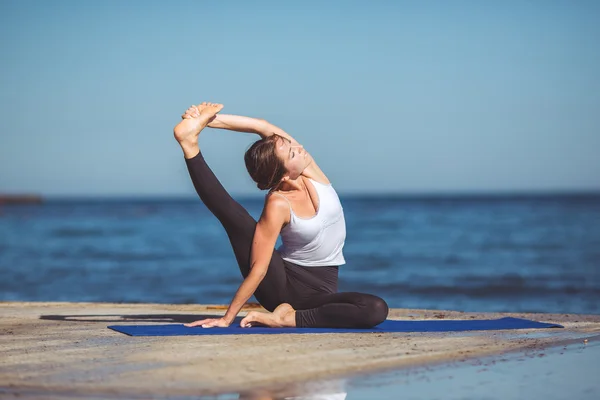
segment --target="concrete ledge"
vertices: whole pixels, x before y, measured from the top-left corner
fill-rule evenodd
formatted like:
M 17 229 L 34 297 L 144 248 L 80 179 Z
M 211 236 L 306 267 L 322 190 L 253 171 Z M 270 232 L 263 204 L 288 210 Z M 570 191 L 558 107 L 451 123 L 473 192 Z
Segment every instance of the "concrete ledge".
M 198 315 L 223 315 L 223 307 L 207 305 L 0 302 L 0 395 L 53 398 L 60 397 L 151 398 L 206 395 L 311 379 L 322 379 L 389 368 L 414 366 L 466 359 L 527 348 L 542 348 L 571 340 L 600 334 L 600 315 L 547 314 L 467 313 L 451 311 L 392 309 L 389 319 L 488 319 L 509 316 L 562 324 L 566 329 L 437 333 L 267 335 L 154 337 L 130 337 L 105 328 L 113 323 L 150 324 L 194 321 Z

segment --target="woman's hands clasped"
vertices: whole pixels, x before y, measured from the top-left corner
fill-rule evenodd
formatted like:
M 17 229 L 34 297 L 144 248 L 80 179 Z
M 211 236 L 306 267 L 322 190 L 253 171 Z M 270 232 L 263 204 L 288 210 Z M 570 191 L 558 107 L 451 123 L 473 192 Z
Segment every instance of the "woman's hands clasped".
M 186 324 L 184 324 L 184 326 L 189 327 L 194 327 L 201 326 L 202 328 L 223 327 L 229 327 L 231 323 L 224 318 L 218 318 L 216 319 L 205 319 Z

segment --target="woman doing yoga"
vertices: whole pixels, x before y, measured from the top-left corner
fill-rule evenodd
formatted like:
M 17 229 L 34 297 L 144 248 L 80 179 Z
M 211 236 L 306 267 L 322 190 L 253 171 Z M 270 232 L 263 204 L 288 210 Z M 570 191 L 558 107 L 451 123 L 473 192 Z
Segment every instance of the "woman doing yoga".
M 297 141 L 281 129 L 264 120 L 238 116 L 218 114 L 223 108 L 222 104 L 203 103 L 188 109 L 174 130 L 174 136 L 181 146 L 194 187 L 207 208 L 219 219 L 228 236 L 241 273 L 244 279 L 223 317 L 196 321 L 186 326 L 225 327 L 230 325 L 247 300 L 253 295 L 268 312 L 250 312 L 241 322 L 242 328 L 257 325 L 277 327 L 369 328 L 385 321 L 389 307 L 381 298 L 367 294 L 353 292 L 337 293 L 338 266 L 345 264 L 342 250 L 346 234 L 343 210 L 338 197 L 328 179 L 312 158 Z M 207 165 L 198 146 L 199 133 L 206 127 L 258 134 L 261 138 L 248 149 L 245 155 L 245 161 L 249 174 L 261 190 L 269 189 L 260 219 L 257 223 L 242 206 L 232 199 Z M 275 251 L 276 240 L 281 234 L 283 245 Z

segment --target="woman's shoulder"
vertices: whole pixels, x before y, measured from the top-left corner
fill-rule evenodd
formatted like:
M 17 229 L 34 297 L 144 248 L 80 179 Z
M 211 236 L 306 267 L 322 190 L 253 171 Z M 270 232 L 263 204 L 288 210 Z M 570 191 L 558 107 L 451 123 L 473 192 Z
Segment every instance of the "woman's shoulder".
M 291 209 L 291 205 L 288 199 L 282 194 L 275 191 L 269 191 L 265 197 L 265 202 L 261 218 L 270 218 L 274 216 L 277 216 L 281 218 L 287 223 L 290 219 Z
M 265 196 L 265 205 L 272 204 L 286 203 L 286 205 L 289 201 L 285 195 L 281 193 L 277 190 L 270 190 Z

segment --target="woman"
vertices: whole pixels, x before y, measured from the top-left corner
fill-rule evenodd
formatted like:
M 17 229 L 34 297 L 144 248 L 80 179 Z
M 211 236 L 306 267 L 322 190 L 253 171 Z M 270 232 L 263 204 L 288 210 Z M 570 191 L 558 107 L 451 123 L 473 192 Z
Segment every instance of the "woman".
M 342 208 L 337 195 L 326 176 L 300 144 L 284 131 L 264 120 L 238 116 L 218 114 L 224 105 L 211 103 L 203 103 L 188 109 L 174 130 L 174 136 L 181 146 L 192 181 L 199 196 L 207 207 L 220 221 L 227 233 L 244 280 L 235 295 L 223 318 L 198 320 L 186 326 L 225 327 L 230 325 L 246 301 L 254 294 L 259 303 L 270 312 L 250 312 L 241 322 L 241 326 L 263 325 L 279 327 L 370 328 L 384 321 L 388 313 L 388 305 L 380 298 L 372 295 L 352 292 L 337 294 L 338 266 L 345 264 L 342 249 L 345 238 L 345 225 Z M 206 126 L 256 134 L 262 137 L 246 151 L 245 160 L 248 171 L 260 190 L 269 189 L 262 214 L 257 223 L 243 207 L 232 199 L 206 164 L 198 146 L 198 136 Z M 277 238 L 281 233 L 283 245 L 278 251 L 274 249 Z

